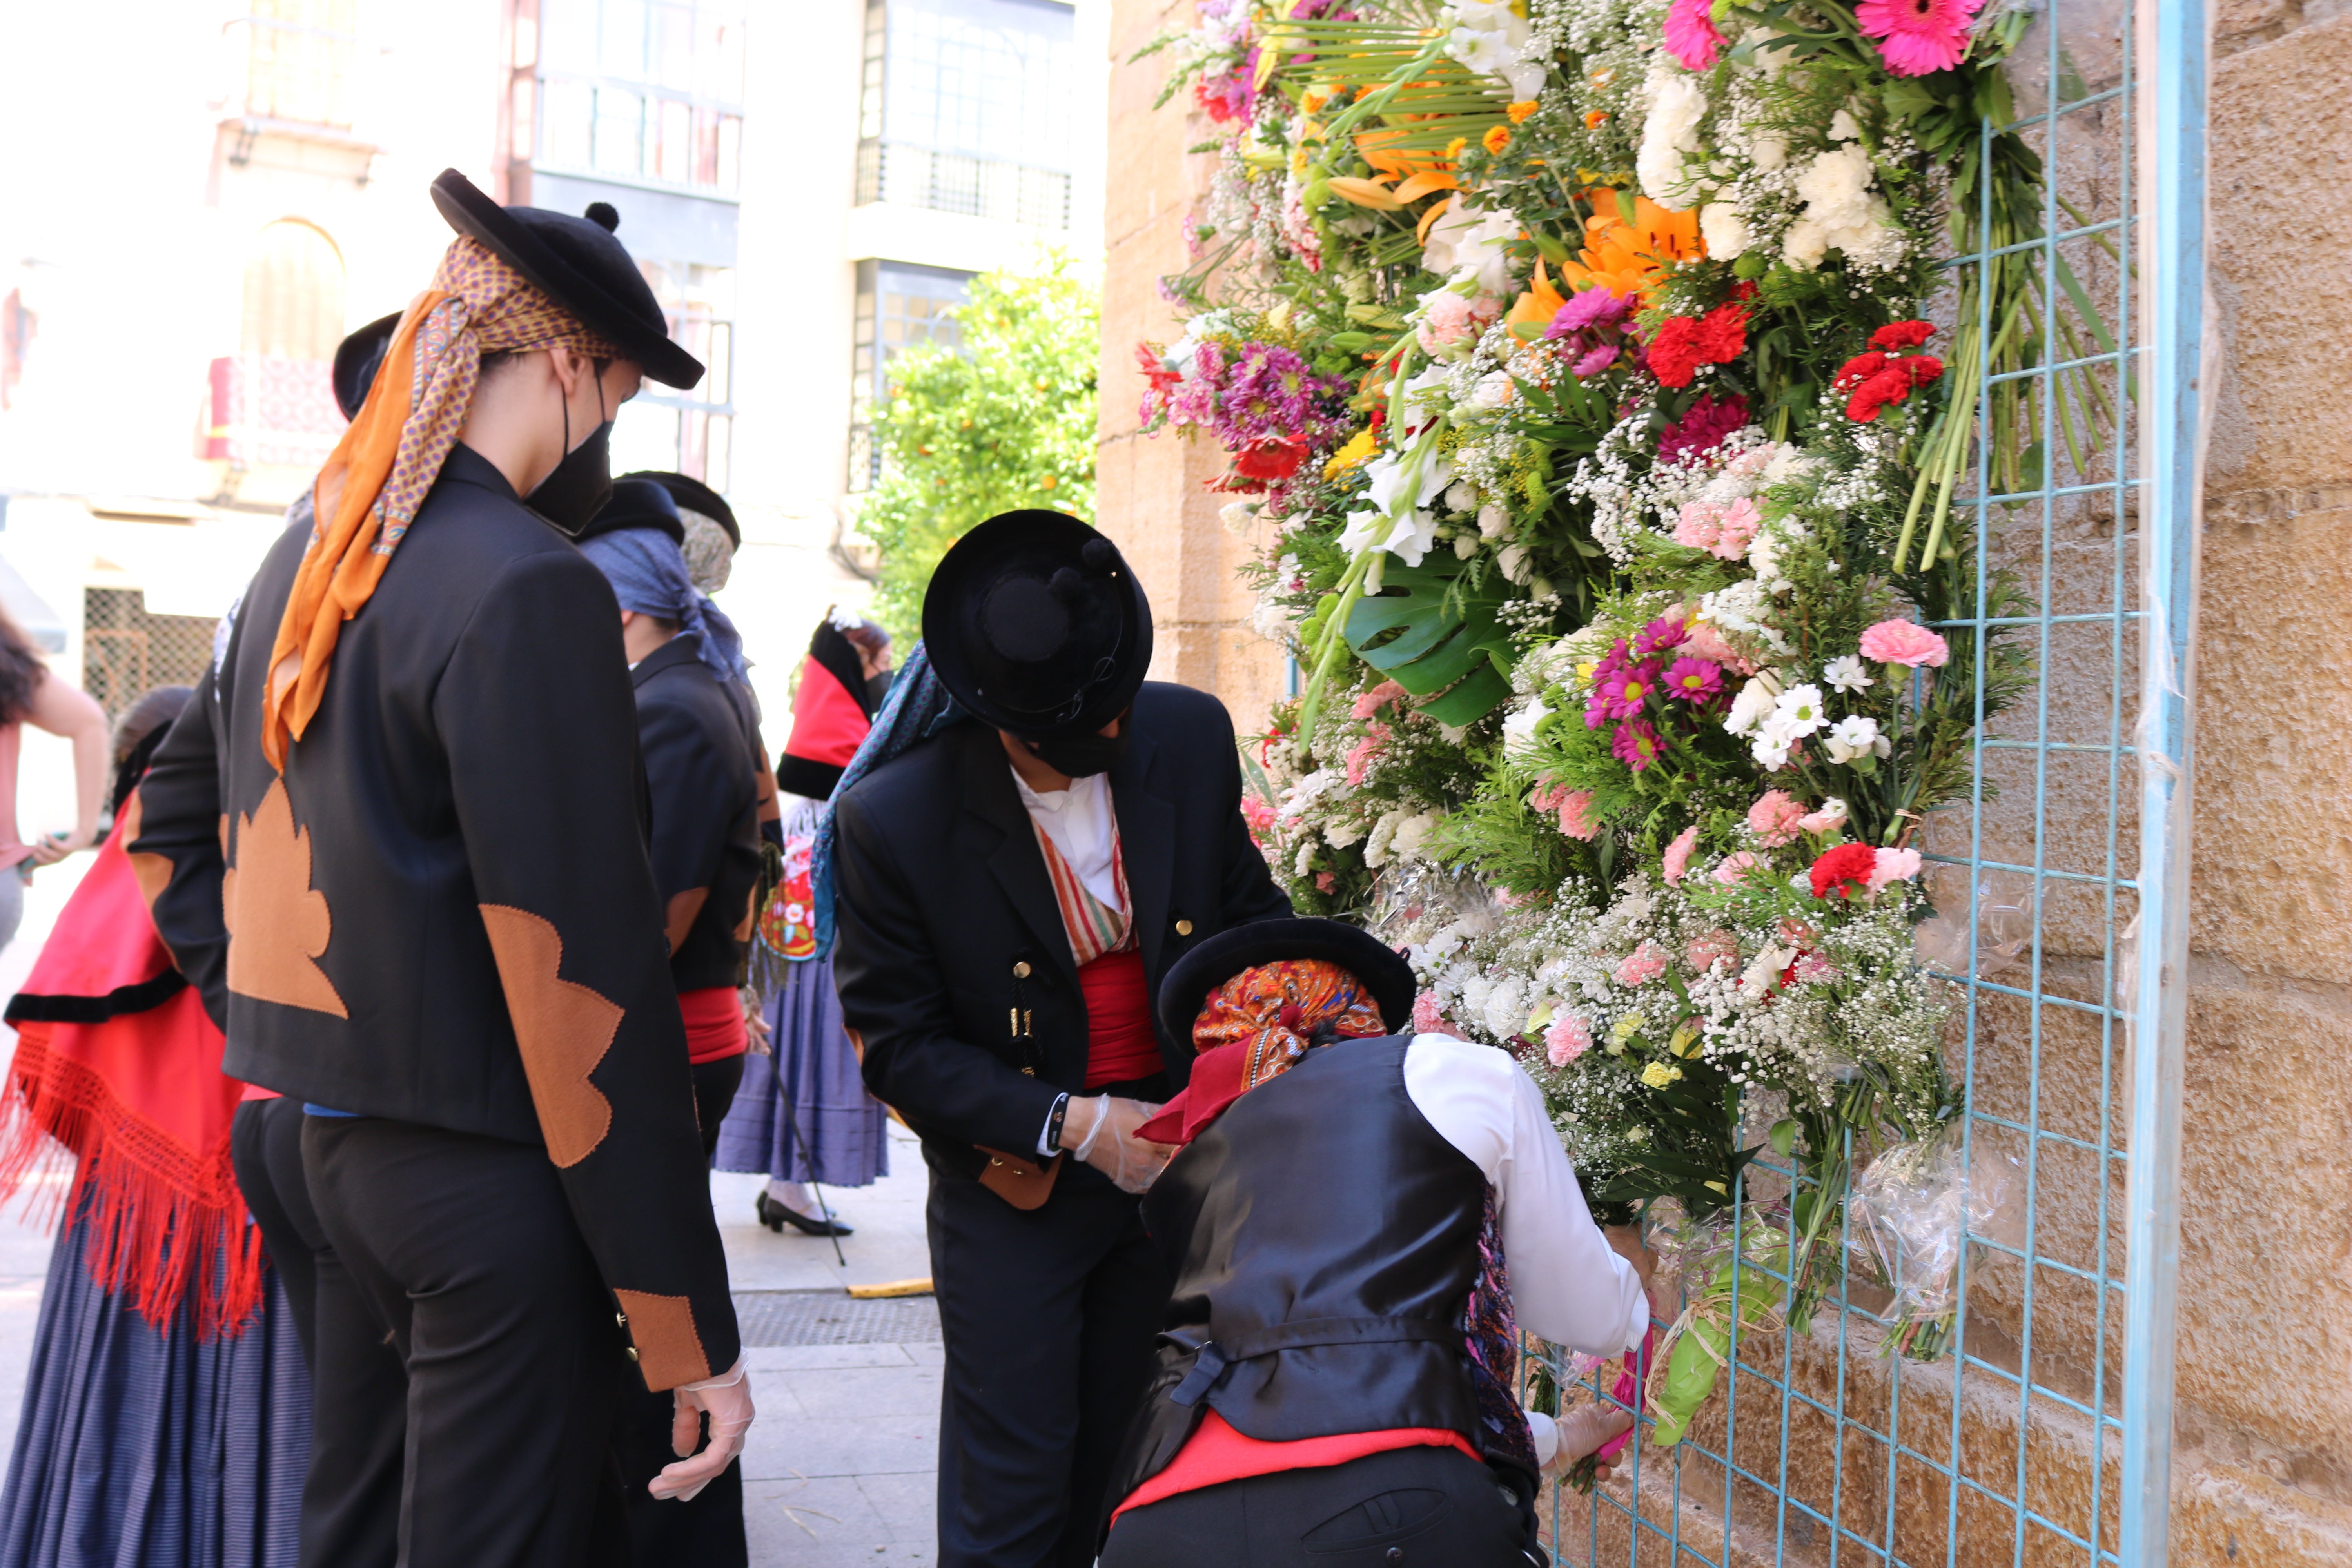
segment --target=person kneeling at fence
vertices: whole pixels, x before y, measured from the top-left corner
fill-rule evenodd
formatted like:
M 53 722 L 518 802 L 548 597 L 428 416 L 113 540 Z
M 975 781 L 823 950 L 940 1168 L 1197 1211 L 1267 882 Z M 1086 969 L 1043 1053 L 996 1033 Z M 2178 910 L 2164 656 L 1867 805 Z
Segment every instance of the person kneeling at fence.
M 1512 1394 L 1518 1328 L 1589 1354 L 1616 1355 L 1639 1343 L 1650 1320 L 1644 1277 L 1602 1237 L 1533 1081 L 1503 1051 L 1446 1037 L 1391 1032 L 1411 1016 L 1415 981 L 1406 962 L 1361 929 L 1297 918 L 1255 922 L 1223 932 L 1186 955 L 1166 979 L 1160 1003 L 1165 1034 L 1196 1047 L 1189 1085 L 1140 1135 L 1181 1148 L 1144 1199 L 1145 1223 L 1176 1279 L 1146 1401 L 1132 1423 L 1118 1468 L 1102 1568 L 1419 1563 L 1465 1568 L 1543 1563 L 1533 1510 L 1540 1476 L 1594 1450 L 1628 1423 L 1623 1411 L 1596 1409 L 1555 1425 L 1523 1411 Z

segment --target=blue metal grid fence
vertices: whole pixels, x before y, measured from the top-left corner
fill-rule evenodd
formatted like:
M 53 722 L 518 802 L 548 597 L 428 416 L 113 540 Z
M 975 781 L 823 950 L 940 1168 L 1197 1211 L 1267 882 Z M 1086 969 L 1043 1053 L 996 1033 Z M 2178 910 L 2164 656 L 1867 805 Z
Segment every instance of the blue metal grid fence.
M 1980 453 L 1972 494 L 1954 500 L 1975 521 L 1977 614 L 1940 624 L 1950 637 L 2022 637 L 2038 658 L 2039 688 L 1979 742 L 1973 795 L 1932 828 L 1928 858 L 1965 882 L 1968 949 L 1953 1062 L 1965 1076 L 1969 1168 L 2014 1162 L 2022 1198 L 2002 1220 L 1972 1228 L 1959 1265 L 1958 1321 L 1941 1361 L 1908 1362 L 1883 1354 L 1884 1302 L 1849 1278 L 1805 1331 L 1735 1323 L 1718 1390 L 1685 1443 L 1664 1457 L 1628 1447 L 1616 1480 L 1588 1497 L 1555 1492 L 1552 1550 L 1563 1564 L 2160 1564 L 2165 1559 L 2172 1390 L 2188 865 L 2187 816 L 2199 506 L 2208 9 L 2201 0 L 2049 0 L 2012 72 L 2025 112 L 2010 127 L 2031 141 L 2049 168 L 2041 238 L 1952 258 L 1955 279 L 2021 251 L 2040 268 L 2047 309 L 2034 364 L 1979 379 L 1986 399 L 2006 380 L 2031 384 L 2041 425 L 2041 488 L 2000 493 Z M 2062 261 L 2100 298 L 2109 340 L 2062 332 Z M 2035 615 L 1988 615 L 1988 583 L 2005 569 L 2032 594 Z M 1743 1181 L 1776 1196 L 1801 1177 L 1767 1154 Z M 2069 414 L 2100 436 L 2102 453 L 2080 452 L 2058 422 Z M 1580 1380 L 1548 1349 L 1527 1359 L 1565 1388 Z M 1749 1258 L 1734 1218 L 1734 1268 L 1791 1283 Z

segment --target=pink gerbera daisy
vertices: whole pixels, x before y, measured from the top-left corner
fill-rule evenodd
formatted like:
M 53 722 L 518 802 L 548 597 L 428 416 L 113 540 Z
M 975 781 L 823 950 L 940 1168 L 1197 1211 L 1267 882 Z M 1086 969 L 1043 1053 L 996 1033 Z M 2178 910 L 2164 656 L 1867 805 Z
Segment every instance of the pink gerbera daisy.
M 1664 22 L 1664 33 L 1666 48 L 1685 68 L 1694 71 L 1706 70 L 1717 61 L 1727 41 L 1711 18 L 1712 0 L 1675 0 Z
M 1900 76 L 1919 76 L 1958 66 L 1968 52 L 1970 28 L 1983 0 L 1862 0 L 1854 15 L 1862 33 L 1880 40 L 1879 50 L 1891 73 Z

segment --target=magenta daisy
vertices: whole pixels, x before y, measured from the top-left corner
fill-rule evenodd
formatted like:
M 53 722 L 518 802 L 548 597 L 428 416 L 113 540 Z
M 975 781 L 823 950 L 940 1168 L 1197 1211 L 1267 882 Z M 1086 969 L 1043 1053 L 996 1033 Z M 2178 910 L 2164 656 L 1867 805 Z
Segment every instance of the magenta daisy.
M 1862 0 L 1854 15 L 1862 33 L 1880 40 L 1879 50 L 1891 73 L 1900 76 L 1918 76 L 1958 67 L 1968 54 L 1970 28 L 1983 0 Z
M 1716 62 L 1727 42 L 1711 19 L 1712 0 L 1675 0 L 1664 22 L 1664 33 L 1666 48 L 1685 68 L 1694 71 L 1706 70 Z

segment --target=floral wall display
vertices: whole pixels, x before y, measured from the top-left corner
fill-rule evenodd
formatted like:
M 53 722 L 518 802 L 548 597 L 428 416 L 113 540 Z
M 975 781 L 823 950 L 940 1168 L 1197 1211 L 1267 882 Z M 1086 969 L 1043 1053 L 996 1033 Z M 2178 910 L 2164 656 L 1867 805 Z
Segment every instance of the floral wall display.
M 1217 168 L 1185 271 L 1162 280 L 1182 333 L 1139 346 L 1146 428 L 1222 447 L 1231 516 L 1260 523 L 1257 629 L 1290 646 L 1301 689 L 1244 748 L 1252 828 L 1301 910 L 1364 921 L 1411 952 L 1425 985 L 1415 1022 L 1511 1050 L 1543 1087 L 1599 1214 L 1680 1226 L 1690 1308 L 1649 1376 L 1659 1441 L 1680 1434 L 1733 1319 L 1798 1328 L 1849 1274 L 1889 1290 L 1889 1347 L 1940 1355 L 1950 1326 L 1951 1235 L 1973 1200 L 1942 1136 L 1961 1107 L 1944 1054 L 1953 989 L 1919 955 L 1923 826 L 1937 809 L 1985 790 L 1976 750 L 2036 675 L 2009 626 L 2032 606 L 1975 546 L 1981 503 L 2092 459 L 2116 392 L 2091 378 L 2008 374 L 2114 345 L 2069 268 L 2025 259 L 2052 202 L 2034 151 L 2015 134 L 2003 62 L 2031 18 L 2007 0 L 1201 0 L 1197 28 L 1153 43 L 1213 128 Z M 1735 1213 L 1747 1265 L 1772 1282 L 1766 1305 L 1720 1259 Z

